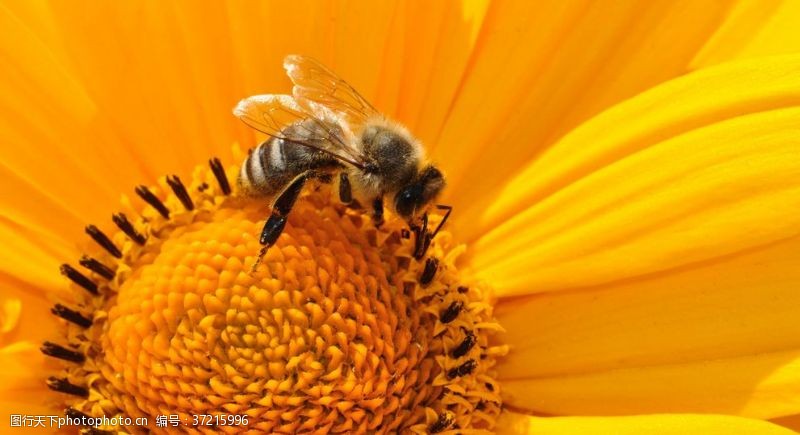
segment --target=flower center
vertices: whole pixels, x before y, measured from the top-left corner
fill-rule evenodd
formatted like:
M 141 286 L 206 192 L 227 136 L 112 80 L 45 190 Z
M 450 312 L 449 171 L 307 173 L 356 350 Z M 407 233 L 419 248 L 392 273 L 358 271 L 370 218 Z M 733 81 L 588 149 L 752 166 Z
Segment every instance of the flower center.
M 136 212 L 141 216 L 134 223 L 124 215 L 114 215 L 119 231 L 109 237 L 93 226 L 86 229 L 100 247 L 81 261 L 88 273 L 66 265 L 61 268 L 83 297 L 52 309 L 64 322 L 68 344 L 44 343 L 43 352 L 66 361 L 63 375 L 49 378 L 49 387 L 67 395 L 67 416 L 146 418 L 149 430 L 156 433 L 179 431 L 292 433 L 318 431 L 371 433 L 436 432 L 459 428 L 491 429 L 500 410 L 500 397 L 492 372 L 495 356 L 504 352 L 506 347 L 489 345 L 489 335 L 498 329 L 482 286 L 460 278 L 454 261 L 463 248 L 453 247 L 448 233 L 440 231 L 424 259 L 415 259 L 415 237 L 393 218 L 377 229 L 361 212 L 333 202 L 328 185 L 302 196 L 294 207 L 286 229 L 255 271 L 251 271 L 260 247 L 257 237 L 269 211 L 268 200 L 243 197 L 232 192 L 219 160 L 213 160 L 211 171 L 199 168 L 188 187 L 175 177 L 165 179 L 172 193 L 159 195 L 157 189 L 136 188 L 147 205 Z M 97 429 L 136 432 L 144 428 L 111 420 Z

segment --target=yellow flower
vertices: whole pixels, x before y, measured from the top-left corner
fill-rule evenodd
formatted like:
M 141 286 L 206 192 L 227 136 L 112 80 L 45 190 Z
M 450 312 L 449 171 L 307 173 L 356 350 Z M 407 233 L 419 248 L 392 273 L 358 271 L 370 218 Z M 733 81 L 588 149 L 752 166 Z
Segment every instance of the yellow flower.
M 62 415 L 64 402 L 94 416 L 150 417 L 189 410 L 246 415 L 263 431 L 321 428 L 341 431 L 398 428 L 421 431 L 495 427 L 501 433 L 789 433 L 800 424 L 797 260 L 800 249 L 800 108 L 800 42 L 794 29 L 798 3 L 732 2 L 270 2 L 198 4 L 149 2 L 80 5 L 21 1 L 0 5 L 2 68 L 0 168 L 3 180 L 0 323 L 1 411 L 5 426 L 13 415 Z M 396 219 L 377 231 L 360 214 L 331 203 L 323 190 L 303 197 L 284 236 L 256 278 L 242 273 L 267 207 L 225 193 L 210 169 L 196 168 L 215 155 L 224 162 L 230 181 L 243 157 L 230 152 L 231 144 L 254 146 L 254 134 L 229 114 L 234 103 L 247 95 L 289 91 L 280 60 L 291 52 L 317 57 L 353 84 L 382 111 L 410 127 L 449 177 L 445 201 L 455 206 L 446 234 L 438 236 L 430 255 L 441 263 L 430 284 L 418 283 L 429 263 L 410 258 L 412 239 L 402 239 Z M 265 323 L 314 325 L 322 314 L 326 324 L 303 339 L 329 347 L 323 358 L 306 358 L 294 329 Z M 87 224 L 98 224 L 122 250 L 119 263 L 82 233 Z M 171 212 L 170 220 L 136 197 L 118 196 L 146 183 Z M 121 207 L 147 242 L 143 245 L 105 221 Z M 90 254 L 116 266 L 113 280 L 103 280 L 101 267 L 78 268 L 80 254 Z M 190 207 L 169 191 L 162 174 L 179 174 L 190 193 Z M 81 291 L 77 271 L 102 284 L 97 298 Z M 39 353 L 42 341 L 77 344 L 77 348 L 46 345 L 47 352 L 84 363 L 62 362 Z M 469 356 L 454 357 L 452 351 L 475 333 Z M 491 335 L 498 322 L 506 333 Z

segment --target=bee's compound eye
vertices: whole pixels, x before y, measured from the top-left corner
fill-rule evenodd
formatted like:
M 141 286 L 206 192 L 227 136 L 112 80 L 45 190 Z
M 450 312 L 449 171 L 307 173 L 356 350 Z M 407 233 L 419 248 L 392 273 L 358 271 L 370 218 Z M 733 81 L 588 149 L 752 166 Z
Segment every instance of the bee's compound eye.
M 400 190 L 395 197 L 395 208 L 398 214 L 405 218 L 410 218 L 413 214 L 417 204 L 420 194 L 418 187 L 413 185 L 412 186 L 408 186 Z

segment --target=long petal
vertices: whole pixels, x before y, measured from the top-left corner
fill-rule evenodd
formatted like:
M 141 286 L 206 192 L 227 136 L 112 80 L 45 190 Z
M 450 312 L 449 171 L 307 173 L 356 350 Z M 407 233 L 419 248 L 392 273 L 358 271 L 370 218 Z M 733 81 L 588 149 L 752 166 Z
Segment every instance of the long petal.
M 583 434 L 604 435 L 638 435 L 642 434 L 655 435 L 786 435 L 795 434 L 791 430 L 762 421 L 722 415 L 697 415 L 685 414 L 645 415 L 626 417 L 534 417 L 512 412 L 505 412 L 500 417 L 496 431 L 500 435 L 524 434 L 539 435 L 579 435 Z
M 498 368 L 510 404 L 545 413 L 593 415 L 674 412 L 722 413 L 767 418 L 800 413 L 800 397 L 796 393 L 800 385 L 800 319 L 798 315 L 800 275 L 796 260 L 800 255 L 800 236 L 768 246 L 666 273 L 576 292 L 551 293 L 501 301 L 498 307 L 498 318 L 507 331 L 503 339 L 513 349 Z
M 486 214 L 486 222 L 504 221 L 474 244 L 472 263 L 479 277 L 492 281 L 502 296 L 585 287 L 667 270 L 723 256 L 790 237 L 800 232 L 800 213 L 793 212 L 800 201 L 800 131 L 800 110 L 791 107 L 800 103 L 800 56 L 733 64 L 699 72 L 660 86 L 602 114 L 569 135 L 514 180 Z M 505 216 L 510 204 L 530 204 L 515 216 Z
M 796 29 L 796 24 L 800 18 L 800 2 L 790 0 L 781 2 L 756 0 L 744 0 L 739 3 L 703 49 L 691 63 L 691 68 L 697 69 L 724 62 L 771 55 L 800 53 L 800 34 Z
M 4 369 L 0 373 L 0 382 L 3 386 L 4 397 L 0 398 L 0 416 L 6 426 L 10 426 L 11 415 L 44 416 L 56 415 L 54 404 L 54 398 L 46 387 L 47 369 L 54 373 L 58 366 L 47 361 L 38 349 L 38 346 L 27 342 L 21 342 L 10 346 L 0 347 L 0 363 Z M 50 420 L 45 417 L 44 426 L 50 428 Z M 26 429 L 12 428 L 9 432 L 22 431 Z M 46 433 L 43 429 L 31 430 L 37 433 Z
M 427 131 L 429 122 L 443 127 L 437 138 L 429 144 L 434 158 L 443 166 L 450 182 L 446 199 L 455 205 L 454 223 L 460 236 L 470 239 L 489 228 L 475 221 L 493 200 L 498 189 L 527 162 L 572 128 L 606 108 L 654 85 L 685 73 L 689 63 L 726 18 L 735 2 L 691 2 L 653 1 L 645 3 L 625 0 L 608 3 L 583 1 L 494 2 L 490 5 L 449 115 L 443 125 L 435 116 L 420 124 L 420 131 Z

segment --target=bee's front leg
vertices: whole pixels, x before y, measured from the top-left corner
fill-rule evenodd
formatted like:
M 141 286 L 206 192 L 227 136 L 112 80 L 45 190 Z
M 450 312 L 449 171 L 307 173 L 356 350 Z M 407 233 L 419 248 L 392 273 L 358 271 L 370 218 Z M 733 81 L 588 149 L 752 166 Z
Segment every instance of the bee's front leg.
M 375 227 L 380 227 L 384 222 L 384 212 L 383 197 L 381 196 L 373 200 L 372 219 Z
M 340 201 L 344 204 L 349 204 L 353 201 L 352 192 L 352 188 L 350 183 L 349 178 L 346 172 L 342 171 L 339 177 L 339 195 Z

